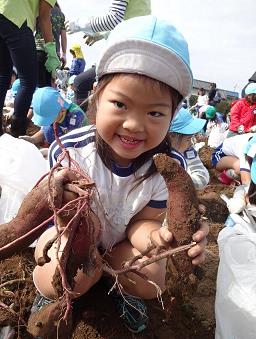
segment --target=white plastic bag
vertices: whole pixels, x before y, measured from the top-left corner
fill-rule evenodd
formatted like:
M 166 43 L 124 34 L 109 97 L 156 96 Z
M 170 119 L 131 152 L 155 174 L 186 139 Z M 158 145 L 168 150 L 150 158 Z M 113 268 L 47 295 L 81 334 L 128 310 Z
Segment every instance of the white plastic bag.
M 227 133 L 228 132 L 226 128 L 227 124 L 223 123 L 222 124 L 218 124 L 212 127 L 212 128 L 209 135 L 208 142 L 208 146 L 214 148 L 218 147 L 223 142 L 226 137 Z
M 23 140 L 15 138 L 7 134 L 5 134 L 0 137 L 0 185 L 2 189 L 0 199 L 0 223 L 4 223 L 8 222 L 15 217 L 22 202 L 25 196 L 33 187 L 43 174 L 45 174 L 47 170 L 47 166 L 46 161 L 35 145 Z
M 220 260 L 217 278 L 217 289 L 215 303 L 216 327 L 215 339 L 256 339 L 256 235 L 254 227 L 243 218 L 235 214 L 230 215 L 235 222 L 235 226 L 231 227 L 226 227 L 219 233 L 218 240 Z

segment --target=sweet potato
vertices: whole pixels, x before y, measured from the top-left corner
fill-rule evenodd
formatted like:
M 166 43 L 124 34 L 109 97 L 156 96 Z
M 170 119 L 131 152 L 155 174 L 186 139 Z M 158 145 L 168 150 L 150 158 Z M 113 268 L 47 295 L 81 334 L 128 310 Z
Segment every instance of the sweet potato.
M 36 232 L 31 236 L 29 236 L 20 239 L 20 237 L 25 235 L 31 230 L 41 223 L 49 218 L 54 212 L 49 208 L 48 195 L 48 186 L 46 180 L 39 185 L 39 186 L 34 188 L 31 192 L 27 194 L 20 207 L 18 213 L 14 219 L 7 223 L 0 225 L 0 260 L 4 259 L 24 249 L 34 241 L 38 236 L 44 232 L 48 225 L 46 225 L 41 229 Z M 1 248 L 15 240 L 19 240 L 16 244 L 5 249 Z
M 72 329 L 72 313 L 69 313 L 68 319 L 63 320 L 64 311 L 64 307 L 63 302 L 57 301 L 56 302 L 43 306 L 40 310 L 32 314 L 31 315 L 28 322 L 28 329 L 27 327 L 28 332 L 36 338 L 40 337 L 41 338 L 55 339 L 56 338 L 63 339 L 70 338 Z
M 28 193 L 23 201 L 15 218 L 10 221 L 10 222 L 0 225 L 0 261 L 24 249 L 40 236 L 45 231 L 49 224 L 46 224 L 31 234 L 27 233 L 33 230 L 39 225 L 53 216 L 53 208 L 50 203 L 49 189 L 52 191 L 53 202 L 54 208 L 59 208 L 63 205 L 64 189 L 65 184 L 71 181 L 75 176 L 70 169 L 65 169 L 58 172 L 52 179 L 50 185 L 47 178 L 42 181 Z M 16 240 L 15 244 L 6 247 L 6 245 L 7 245 Z
M 167 203 L 167 211 L 166 216 L 167 226 L 173 235 L 173 239 L 172 246 L 175 247 L 191 243 L 193 234 L 199 229 L 199 223 L 201 216 L 199 210 L 199 206 L 195 189 L 192 181 L 188 173 L 174 160 L 164 154 L 157 154 L 154 158 L 154 162 L 159 172 L 163 177 L 166 183 L 168 189 L 169 195 Z M 194 268 L 190 259 L 186 253 L 179 253 L 168 259 L 167 270 L 171 273 L 167 275 L 167 288 L 170 294 L 176 295 L 178 289 L 181 290 L 181 294 L 184 296 L 190 293 L 190 289 L 194 284 L 196 279 L 193 275 Z
M 95 268 L 101 264 L 96 261 L 96 257 L 97 243 L 99 239 L 100 229 L 100 223 L 98 218 L 91 210 L 88 205 L 88 211 L 79 215 L 76 219 L 74 219 L 71 225 L 72 229 L 68 237 L 68 241 L 65 245 L 60 261 L 61 266 L 65 271 L 68 285 L 72 291 L 74 287 L 74 278 L 77 274 L 77 270 L 81 269 L 88 275 L 94 272 Z M 56 269 L 52 282 L 52 284 L 58 296 L 61 297 L 65 291 L 64 290 L 62 284 L 62 278 L 58 269 Z M 64 227 L 63 220 L 59 219 L 59 223 Z

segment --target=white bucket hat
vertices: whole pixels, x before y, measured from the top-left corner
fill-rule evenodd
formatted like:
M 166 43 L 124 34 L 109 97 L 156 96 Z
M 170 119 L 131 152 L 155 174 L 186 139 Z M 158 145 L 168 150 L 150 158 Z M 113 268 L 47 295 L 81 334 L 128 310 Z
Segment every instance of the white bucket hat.
M 103 75 L 113 73 L 133 73 L 142 74 L 162 82 L 177 90 L 184 98 L 191 93 L 193 78 L 190 66 L 189 55 L 187 43 L 181 33 L 177 31 L 175 27 L 165 20 L 160 19 L 154 16 L 143 16 L 137 17 L 124 21 L 118 25 L 110 34 L 107 41 L 107 45 L 101 57 L 97 67 L 97 78 L 100 79 Z

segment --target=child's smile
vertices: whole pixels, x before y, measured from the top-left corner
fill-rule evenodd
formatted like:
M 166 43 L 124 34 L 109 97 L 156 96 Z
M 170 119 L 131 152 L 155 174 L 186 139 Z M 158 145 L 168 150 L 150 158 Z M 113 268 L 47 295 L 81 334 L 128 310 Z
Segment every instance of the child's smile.
M 160 144 L 166 135 L 172 115 L 171 107 L 172 103 L 171 96 L 168 90 L 163 90 L 152 80 L 146 80 L 136 75 L 127 74 L 115 77 L 105 88 L 100 96 L 96 118 L 96 124 L 97 130 L 101 137 L 111 148 L 114 154 L 114 160 L 120 165 L 124 166 L 128 164 L 143 153 L 152 149 Z
M 117 137 L 119 137 L 122 144 L 124 148 L 132 149 L 135 148 L 140 145 L 143 141 L 144 140 L 135 139 L 128 136 L 117 135 L 119 136 Z

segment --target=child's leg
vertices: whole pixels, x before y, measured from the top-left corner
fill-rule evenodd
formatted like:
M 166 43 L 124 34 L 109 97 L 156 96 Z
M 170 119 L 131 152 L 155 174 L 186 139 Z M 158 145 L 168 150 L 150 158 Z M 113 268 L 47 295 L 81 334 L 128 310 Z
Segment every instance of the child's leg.
M 49 263 L 47 263 L 42 266 L 36 266 L 33 273 L 33 277 L 35 285 L 39 292 L 44 296 L 50 299 L 56 298 L 56 294 L 51 282 L 57 266 L 56 251 L 57 244 L 54 244 L 48 252 L 48 256 L 52 259 Z M 85 293 L 100 279 L 101 275 L 101 270 L 96 269 L 92 276 L 88 276 L 79 269 L 75 279 L 75 285 L 74 292 L 78 293 L 77 297 Z M 51 228 L 44 232 L 37 242 L 35 253 L 35 257 L 36 261 L 41 257 L 45 244 L 50 240 L 56 235 L 56 231 L 55 227 L 51 227 Z M 63 236 L 59 253 L 62 251 L 65 244 L 67 240 L 67 237 Z
M 241 182 L 243 185 L 249 185 L 251 181 L 251 176 L 250 172 L 245 170 L 241 170 L 240 172 Z
M 34 135 L 30 136 L 27 135 L 21 136 L 19 138 L 27 141 L 32 143 L 37 146 L 38 146 L 44 142 L 45 140 L 44 134 L 42 130 L 37 131 Z
M 244 154 L 240 157 L 240 171 L 241 183 L 244 185 L 249 185 L 251 181 L 250 165 L 249 164 Z
M 216 170 L 220 171 L 220 172 L 226 169 L 234 169 L 237 175 L 238 174 L 240 173 L 240 162 L 239 158 L 238 158 L 234 156 L 223 156 L 216 165 Z
M 156 287 L 137 275 L 133 273 L 128 273 L 127 276 L 123 275 L 119 275 L 119 281 L 123 287 L 126 293 L 146 299 L 151 299 L 156 298 L 158 292 Z M 127 261 L 140 254 L 138 250 L 134 248 L 128 240 L 125 240 L 114 247 L 110 253 L 109 251 L 107 255 L 108 256 L 104 257 L 113 269 L 120 269 L 123 263 Z M 147 276 L 149 280 L 157 284 L 160 287 L 162 294 L 165 290 L 165 275 L 166 259 L 148 265 L 140 271 Z M 147 259 L 147 257 L 143 257 L 143 260 Z M 131 282 L 131 280 L 135 282 L 135 284 Z
M 31 136 L 32 139 L 34 144 L 37 145 L 38 145 L 42 144 L 45 140 L 44 134 L 42 130 L 39 130 L 39 131 L 35 133 L 35 134 Z

